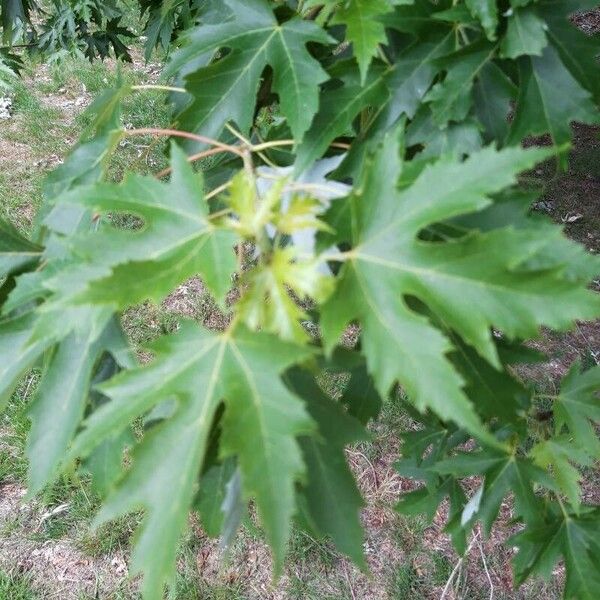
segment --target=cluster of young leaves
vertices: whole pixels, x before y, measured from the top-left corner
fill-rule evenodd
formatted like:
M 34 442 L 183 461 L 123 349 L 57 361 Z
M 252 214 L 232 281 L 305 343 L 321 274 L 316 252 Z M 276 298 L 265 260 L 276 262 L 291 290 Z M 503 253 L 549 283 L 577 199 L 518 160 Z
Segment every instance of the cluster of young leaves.
M 344 458 L 344 447 L 367 437 L 366 426 L 387 402 L 401 402 L 418 426 L 404 433 L 400 472 L 425 484 L 400 500 L 398 511 L 433 515 L 445 497 L 451 502 L 447 529 L 461 553 L 477 520 L 489 532 L 505 499 L 514 496 L 513 518 L 524 527 L 516 537 L 515 579 L 518 584 L 534 573 L 548 575 L 561 557 L 566 566 L 565 598 L 597 598 L 600 586 L 592 568 L 599 557 L 600 510 L 581 501 L 580 478 L 599 459 L 600 369 L 571 370 L 556 395 L 544 397 L 551 411 L 540 417 L 538 397 L 514 375 L 514 365 L 540 359 L 521 344 L 545 327 L 565 331 L 575 320 L 600 317 L 600 299 L 586 286 L 600 269 L 599 261 L 564 236 L 560 228 L 528 212 L 538 193 L 519 184 L 518 175 L 549 158 L 564 166 L 571 121 L 598 122 L 598 43 L 569 24 L 570 13 L 588 6 L 584 0 L 492 1 L 366 0 L 285 2 L 226 0 L 222 2 L 143 2 L 154 26 L 151 43 L 168 45 L 178 28 L 201 21 L 184 34 L 165 75 L 175 78 L 174 119 L 181 131 L 161 131 L 185 140 L 172 148 L 169 180 L 129 173 L 120 184 L 106 181 L 106 164 L 126 134 L 120 124 L 120 102 L 133 90 L 123 86 L 108 91 L 90 108 L 96 126 L 47 181 L 44 206 L 30 240 L 3 221 L 0 227 L 0 400 L 6 401 L 20 378 L 34 366 L 42 368 L 41 384 L 30 410 L 32 426 L 28 444 L 30 496 L 73 465 L 87 472 L 104 500 L 97 524 L 141 508 L 145 511 L 132 558 L 132 574 L 142 573 L 144 598 L 161 598 L 173 574 L 178 545 L 190 509 L 198 513 L 207 532 L 231 541 L 251 502 L 273 552 L 276 574 L 282 568 L 292 523 L 318 537 L 329 536 L 340 550 L 364 568 L 360 493 Z M 147 300 L 159 302 L 192 276 L 200 276 L 225 314 L 228 326 L 216 332 L 189 321 L 149 345 L 150 360 L 139 365 L 121 327 L 122 314 Z M 551 145 L 523 150 L 525 137 L 546 134 Z M 344 382 L 335 398 L 324 391 L 323 378 Z M 121 228 L 117 215 L 135 215 L 137 226 Z M 190 163 L 216 154 L 199 172 Z

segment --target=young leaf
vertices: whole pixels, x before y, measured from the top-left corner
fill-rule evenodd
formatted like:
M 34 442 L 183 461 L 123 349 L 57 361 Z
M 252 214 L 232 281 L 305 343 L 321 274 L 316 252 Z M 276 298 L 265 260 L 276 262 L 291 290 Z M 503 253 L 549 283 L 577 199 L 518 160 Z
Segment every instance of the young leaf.
M 309 339 L 308 334 L 299 322 L 307 319 L 306 313 L 290 295 L 289 290 L 293 291 L 300 299 L 311 298 L 322 303 L 332 292 L 334 283 L 332 278 L 319 272 L 317 260 L 301 260 L 295 247 L 275 250 L 268 265 L 262 265 L 251 271 L 245 279 L 248 287 L 239 302 L 239 315 L 252 330 L 262 328 L 272 333 L 278 333 L 283 340 L 303 342 Z

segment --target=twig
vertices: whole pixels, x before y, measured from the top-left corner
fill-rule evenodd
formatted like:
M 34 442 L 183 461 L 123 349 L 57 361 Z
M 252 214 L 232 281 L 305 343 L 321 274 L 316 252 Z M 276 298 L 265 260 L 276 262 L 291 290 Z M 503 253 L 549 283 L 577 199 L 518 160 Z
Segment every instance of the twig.
M 213 149 L 206 150 L 190 156 L 187 159 L 189 163 L 192 163 L 207 157 L 226 152 L 228 151 L 221 148 L 211 148 Z M 159 179 L 164 177 L 172 172 L 173 168 L 171 167 L 167 167 L 154 176 Z
M 247 147 L 252 148 L 252 151 L 257 153 L 262 160 L 266 163 L 273 168 L 277 167 L 270 159 L 254 146 L 250 140 L 245 137 L 242 133 L 238 131 L 227 122 L 226 128 L 238 139 Z
M 487 565 L 485 557 L 482 546 L 480 541 L 478 541 L 478 545 L 482 561 L 484 568 L 490 587 L 490 593 L 489 600 L 493 600 L 494 594 L 494 586 Z
M 344 573 L 348 586 L 351 596 L 352 600 L 356 600 L 356 596 L 349 576 L 346 562 L 344 561 L 343 565 L 344 567 Z
M 230 186 L 230 182 L 226 182 L 213 190 L 205 196 L 205 200 L 209 200 L 213 198 L 219 194 L 224 191 Z
M 287 139 L 283 140 L 274 140 L 269 142 L 265 142 L 257 145 L 251 146 L 252 151 L 256 152 L 267 149 L 277 147 L 281 147 L 292 146 L 298 143 L 294 140 Z M 346 149 L 346 150 L 350 149 L 351 145 L 346 143 L 340 142 L 334 142 L 330 144 L 330 147 L 335 148 Z
M 474 536 L 468 548 L 463 556 L 458 560 L 447 581 L 440 597 L 440 600 L 444 600 L 447 595 L 451 585 L 457 573 L 460 569 L 464 561 L 467 557 L 473 546 L 477 540 L 480 534 L 479 530 Z
M 177 93 L 187 93 L 187 90 L 184 88 L 162 85 L 156 84 L 147 84 L 143 85 L 137 85 L 131 86 L 131 90 L 138 91 L 152 90 L 159 91 L 165 91 Z
M 243 149 L 227 144 L 211 138 L 190 132 L 173 129 L 149 128 L 141 128 L 139 129 L 124 130 L 123 134 L 127 136 L 148 135 L 154 135 L 170 137 L 178 137 L 195 141 L 202 143 L 211 145 L 224 151 L 230 152 L 244 158 L 244 153 Z
M 29 390 L 33 381 L 35 377 L 34 375 L 31 375 L 28 380 L 27 386 L 24 393 L 23 398 L 23 400 L 26 400 L 28 395 Z

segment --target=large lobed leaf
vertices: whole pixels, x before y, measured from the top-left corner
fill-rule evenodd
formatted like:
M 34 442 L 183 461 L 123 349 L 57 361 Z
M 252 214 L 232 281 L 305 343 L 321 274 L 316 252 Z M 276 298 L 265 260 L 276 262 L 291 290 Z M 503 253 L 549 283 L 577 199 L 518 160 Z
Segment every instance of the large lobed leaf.
M 353 247 L 341 257 L 344 262 L 337 290 L 323 308 L 321 322 L 326 348 L 334 347 L 347 324 L 358 318 L 363 328 L 363 350 L 380 392 L 385 396 L 398 380 L 419 409 L 431 408 L 443 419 L 454 420 L 473 433 L 482 433 L 481 424 L 463 390 L 463 382 L 446 357 L 451 348 L 449 341 L 408 299 L 414 297 L 424 303 L 447 328 L 454 330 L 493 366 L 500 366 L 491 331 L 492 326 L 511 338 L 536 336 L 540 324 L 564 329 L 579 315 L 596 316 L 599 310 L 598 298 L 582 286 L 577 289 L 563 275 L 560 269 L 533 272 L 519 268 L 546 244 L 546 234 L 509 228 L 471 234 L 444 242 L 425 242 L 418 235 L 429 226 L 465 213 L 480 211 L 491 204 L 490 195 L 512 183 L 519 172 L 532 166 L 546 155 L 546 151 L 511 148 L 500 152 L 488 147 L 465 161 L 443 160 L 425 169 L 411 186 L 399 192 L 396 187 L 402 168 L 397 140 L 392 136 L 366 166 L 363 181 L 348 201 L 346 220 L 338 241 L 349 242 Z M 419 369 L 419 364 L 428 364 L 428 370 Z
M 161 598 L 164 584 L 171 578 L 179 538 L 185 526 L 205 454 L 214 417 L 222 400 L 225 405 L 221 437 L 221 457 L 235 456 L 240 466 L 244 496 L 255 501 L 279 570 L 283 558 L 295 504 L 294 484 L 306 476 L 297 436 L 312 433 L 314 425 L 299 399 L 284 387 L 278 376 L 288 367 L 310 356 L 310 350 L 282 342 L 270 335 L 253 333 L 238 325 L 220 334 L 208 332 L 189 322 L 174 336 L 163 338 L 150 347 L 157 357 L 150 365 L 120 375 L 100 388 L 111 400 L 91 416 L 72 448 L 72 456 L 85 456 L 107 436 L 122 430 L 134 419 L 170 400 L 176 401 L 172 414 L 149 431 L 134 451 L 132 467 L 109 496 L 97 519 L 99 523 L 142 507 L 147 509 L 133 559 L 133 570 L 145 573 L 143 588 L 147 598 Z

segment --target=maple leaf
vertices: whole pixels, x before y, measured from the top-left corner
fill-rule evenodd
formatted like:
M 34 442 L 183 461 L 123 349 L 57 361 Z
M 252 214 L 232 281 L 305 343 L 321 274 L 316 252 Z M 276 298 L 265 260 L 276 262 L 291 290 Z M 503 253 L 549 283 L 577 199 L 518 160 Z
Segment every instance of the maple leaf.
M 580 483 L 583 474 L 571 463 L 577 463 L 583 466 L 591 466 L 592 462 L 587 453 L 570 442 L 566 436 L 557 436 L 538 443 L 528 453 L 537 465 L 545 469 L 552 468 L 552 473 L 559 489 L 564 493 L 573 508 L 578 511 L 580 506 L 581 492 Z
M 290 295 L 290 289 L 302 299 L 310 298 L 322 303 L 333 291 L 334 279 L 318 271 L 319 262 L 315 260 L 304 260 L 298 257 L 298 252 L 295 247 L 275 250 L 268 264 L 259 266 L 248 273 L 244 280 L 248 289 L 237 305 L 240 316 L 251 329 L 258 329 L 262 327 L 267 331 L 279 334 L 282 339 L 301 342 L 310 339 L 299 321 L 308 319 L 306 313 Z
M 390 93 L 379 102 L 372 117 L 361 129 L 347 156 L 337 174 L 342 177 L 348 173 L 354 177 L 360 174 L 366 155 L 375 148 L 391 127 L 395 126 L 403 114 L 412 119 L 417 112 L 422 100 L 440 69 L 435 60 L 452 50 L 453 35 L 451 31 L 430 34 L 425 39 L 411 45 L 398 55 L 393 65 L 386 70 L 381 75 Z
M 198 492 L 194 504 L 194 509 L 198 512 L 202 522 L 203 528 L 209 536 L 216 537 L 222 534 L 226 523 L 227 515 L 225 508 L 228 487 L 237 476 L 237 467 L 234 459 L 230 458 L 221 463 L 212 465 L 203 475 L 200 482 Z
M 109 226 L 92 235 L 84 234 L 71 240 L 71 253 L 82 258 L 72 269 L 67 268 L 48 280 L 45 285 L 56 293 L 55 303 L 83 304 L 88 303 L 124 308 L 148 298 L 161 300 L 179 284 L 199 273 L 209 288 L 220 301 L 231 286 L 231 275 L 237 266 L 233 248 L 238 238 L 232 232 L 222 228 L 212 220 L 203 193 L 203 182 L 193 171 L 184 153 L 176 147 L 172 147 L 173 174 L 169 183 L 164 184 L 151 177 L 131 176 L 121 184 L 95 184 L 64 195 L 45 221 L 49 223 L 61 219 L 64 206 L 78 206 L 102 214 L 118 212 L 132 214 L 143 220 L 143 225 L 130 231 Z M 98 246 L 103 249 L 102 253 L 97 252 Z
M 434 85 L 425 97 L 425 102 L 430 102 L 434 122 L 440 127 L 444 126 L 450 121 L 463 121 L 470 110 L 472 102 L 471 92 L 474 82 L 483 68 L 490 62 L 496 51 L 495 46 L 484 41 L 469 45 L 456 52 L 436 60 L 437 65 L 447 70 L 446 78 L 441 82 Z
M 91 381 L 97 362 L 104 352 L 108 351 L 118 355 L 127 345 L 118 324 L 110 322 L 99 336 L 93 322 L 79 331 L 74 331 L 67 335 L 56 348 L 43 370 L 41 386 L 28 412 L 32 423 L 27 446 L 29 461 L 28 479 L 29 483 L 28 493 L 30 497 L 41 490 L 48 482 L 52 481 L 63 461 L 66 453 L 84 415 Z
M 484 127 L 489 139 L 504 140 L 507 136 L 509 128 L 509 122 L 508 117 L 512 103 L 517 97 L 517 88 L 507 75 L 494 63 L 488 63 L 481 70 L 474 86 L 473 92 L 474 108 L 479 121 Z
M 501 47 L 502 56 L 513 59 L 523 55 L 541 55 L 543 50 L 548 43 L 545 31 L 546 27 L 544 21 L 538 16 L 534 7 L 527 7 L 515 9 L 508 19 L 508 24 L 505 37 L 502 42 Z
M 571 122 L 576 121 L 593 124 L 599 122 L 598 112 L 589 93 L 581 87 L 562 63 L 556 50 L 548 45 L 540 56 L 526 56 L 519 61 L 520 85 L 516 110 L 508 140 L 512 145 L 530 134 L 537 135 L 549 133 L 556 147 L 569 141 L 571 137 Z M 570 93 L 557 96 L 554 92 L 558 89 L 568 89 Z M 564 157 L 561 162 L 566 163 Z
M 377 390 L 373 379 L 369 373 L 365 359 L 358 352 L 339 347 L 335 350 L 332 356 L 324 359 L 322 366 L 326 372 L 338 374 L 344 373 L 349 377 L 339 401 L 346 406 L 349 414 L 365 425 L 371 420 L 379 416 L 383 404 L 382 399 Z
M 262 73 L 268 64 L 273 68 L 273 89 L 278 94 L 282 113 L 287 119 L 295 138 L 299 141 L 310 124 L 319 104 L 318 85 L 328 79 L 327 73 L 305 48 L 310 41 L 328 45 L 334 40 L 317 25 L 296 17 L 280 25 L 266 0 L 225 0 L 234 17 L 222 23 L 202 25 L 186 35 L 185 45 L 173 57 L 168 69 L 172 73 L 202 54 L 225 48 L 232 50 L 229 54 L 185 77 L 186 88 L 194 98 L 178 117 L 183 127 L 217 138 L 227 121 L 234 121 L 243 132 L 249 131 L 254 113 L 254 102 Z
M 94 412 L 73 445 L 71 456 L 85 456 L 109 434 L 123 430 L 135 419 L 167 400 L 176 399 L 175 412 L 150 429 L 133 451 L 133 464 L 103 505 L 96 522 L 100 523 L 142 507 L 147 510 L 133 557 L 133 572 L 144 572 L 143 590 L 146 598 L 161 598 L 163 586 L 172 576 L 179 537 L 186 525 L 188 512 L 193 500 L 215 414 L 222 400 L 226 406 L 221 426 L 220 455 L 237 457 L 245 499 L 254 499 L 275 558 L 276 570 L 280 569 L 295 507 L 294 484 L 306 475 L 297 436 L 313 432 L 313 424 L 301 401 L 282 385 L 279 374 L 310 356 L 310 349 L 283 342 L 268 334 L 251 332 L 239 325 L 222 333 L 209 332 L 192 323 L 184 323 L 176 334 L 161 338 L 148 347 L 157 357 L 147 366 L 121 374 L 99 388 L 111 400 Z
M 42 248 L 30 241 L 18 232 L 13 225 L 3 219 L 0 219 L 0 279 L 31 265 L 37 262 L 41 256 Z
M 349 130 L 356 115 L 367 106 L 376 105 L 389 94 L 382 75 L 381 69 L 370 69 L 366 82 L 362 84 L 356 75 L 346 70 L 342 65 L 341 70 L 346 72 L 339 73 L 339 78 L 343 85 L 322 95 L 319 111 L 315 118 L 311 127 L 298 147 L 294 172 L 298 175 L 304 172 L 315 161 L 320 158 L 333 140 Z
M 532 166 L 547 154 L 544 150 L 526 151 L 516 148 L 499 151 L 487 147 L 464 162 L 446 159 L 426 168 L 411 186 L 401 192 L 396 189 L 402 166 L 397 139 L 390 135 L 385 145 L 366 165 L 364 178 L 348 201 L 350 223 L 342 229 L 351 233 L 351 239 L 339 238 L 353 247 L 340 258 L 344 263 L 336 291 L 323 307 L 321 323 L 326 347 L 330 352 L 349 322 L 358 319 L 363 328 L 362 348 L 381 395 L 386 395 L 394 382 L 399 381 L 419 409 L 430 408 L 443 418 L 458 421 L 472 433 L 482 431 L 479 419 L 462 389 L 463 381 L 444 356 L 452 349 L 449 341 L 404 299 L 409 295 L 417 298 L 493 365 L 500 366 L 491 335 L 492 326 L 504 331 L 509 338 L 534 336 L 541 324 L 565 328 L 580 310 L 594 316 L 598 310 L 598 299 L 582 285 L 577 290 L 556 270 L 523 273 L 518 270 L 544 240 L 544 236 L 532 231 L 501 229 L 470 235 L 444 243 L 418 240 L 419 232 L 431 224 L 466 213 L 479 211 L 491 204 L 490 195 L 511 184 L 519 172 Z M 424 372 L 417 364 L 429 364 Z
M 76 458 L 97 492 L 108 498 L 98 520 L 145 509 L 131 571 L 144 573 L 144 598 L 160 598 L 173 575 L 178 543 L 190 509 L 198 511 L 206 530 L 228 546 L 253 501 L 280 570 L 293 516 L 312 537 L 331 537 L 337 548 L 364 567 L 361 498 L 345 459 L 345 448 L 365 438 L 364 426 L 390 401 L 416 425 L 402 434 L 401 474 L 424 481 L 424 486 L 402 497 L 398 511 L 432 517 L 447 497 L 447 531 L 462 554 L 476 519 L 490 529 L 503 500 L 515 498 L 515 518 L 524 524 L 514 567 L 518 583 L 533 572 L 547 575 L 563 556 L 566 598 L 597 598 L 600 588 L 594 569 L 600 549 L 598 508 L 581 505 L 580 474 L 600 456 L 597 368 L 581 373 L 574 367 L 551 400 L 555 428 L 532 425 L 532 392 L 511 374 L 512 364 L 538 360 L 520 346 L 545 326 L 558 329 L 598 314 L 598 298 L 585 288 L 599 265 L 554 225 L 529 212 L 538 195 L 518 187 L 517 174 L 553 152 L 565 163 L 571 120 L 598 123 L 598 38 L 571 27 L 571 14 L 598 6 L 594 0 L 309 0 L 302 2 L 260 0 L 142 1 L 149 51 L 161 41 L 166 50 L 183 28 L 191 26 L 169 64 L 177 86 L 131 86 L 121 77 L 90 106 L 81 143 L 44 184 L 44 204 L 34 223 L 33 244 L 0 219 L 0 403 L 5 404 L 20 379 L 32 368 L 40 367 L 39 389 L 29 403 L 29 492 L 33 495 Z M 244 172 L 236 154 L 201 163 L 205 176 L 194 174 L 181 150 L 172 150 L 173 174 L 169 183 L 126 175 L 124 184 L 99 184 L 122 137 L 121 107 L 126 97 L 144 87 L 171 93 L 176 125 L 218 138 L 229 121 L 245 134 L 233 140 L 244 152 Z M 150 347 L 155 360 L 136 368 L 119 323 L 119 311 L 148 298 L 159 300 L 192 275 L 199 275 L 221 301 L 232 283 L 240 291 L 229 331 L 214 334 L 188 323 Z M 8 0 L 9 12 L 1 10 L 10 44 L 17 19 L 26 20 L 31 2 Z M 525 151 L 519 147 L 526 136 L 550 133 L 554 150 Z M 483 478 L 482 486 L 467 500 L 462 478 Z M 475 435 L 481 450 L 457 453 Z M 214 209 L 207 207 L 203 188 L 211 189 Z M 357 332 L 355 348 L 346 347 L 350 332 Z M 110 35 L 120 30 L 116 20 L 107 27 Z
M 346 0 L 336 12 L 332 20 L 332 24 L 342 24 L 346 26 L 346 39 L 352 43 L 354 54 L 358 62 L 362 84 L 366 80 L 367 72 L 373 57 L 377 55 L 379 46 L 387 41 L 384 24 L 379 18 L 392 10 L 392 6 L 390 0 Z
M 465 0 L 467 6 L 473 16 L 479 19 L 484 29 L 489 40 L 496 40 L 496 30 L 498 23 L 498 8 L 495 0 Z
M 36 319 L 36 315 L 29 312 L 16 317 L 0 320 L 0 354 L 3 358 L 0 368 L 0 408 L 4 408 L 21 377 L 27 370 L 31 368 L 44 351 L 52 343 L 40 341 L 34 344 L 28 344 L 31 337 L 31 331 Z
M 363 551 L 364 536 L 359 516 L 360 510 L 364 503 L 344 454 L 345 448 L 351 444 L 368 439 L 367 433 L 358 421 L 346 413 L 340 404 L 331 399 L 321 390 L 313 376 L 305 370 L 295 368 L 286 373 L 285 381 L 296 394 L 304 399 L 309 413 L 318 426 L 318 435 L 301 437 L 300 443 L 307 468 L 306 483 L 300 488 L 307 507 L 304 516 L 307 523 L 321 535 L 330 535 L 338 549 L 350 557 L 362 568 L 366 568 Z
M 549 579 L 556 562 L 563 556 L 566 566 L 566 577 L 564 598 L 570 600 L 595 600 L 600 592 L 600 577 L 596 566 L 597 557 L 600 552 L 600 510 L 596 507 L 584 507 L 579 515 L 566 512 L 562 506 L 551 504 L 549 508 L 549 515 L 547 522 L 534 528 L 527 529 L 509 540 L 520 549 L 514 560 L 515 578 L 518 585 L 533 573 Z
M 557 435 L 566 427 L 570 435 L 581 450 L 587 452 L 591 457 L 600 458 L 600 443 L 594 425 L 600 422 L 600 367 L 595 367 L 582 373 L 579 372 L 579 364 L 575 363 L 568 374 L 562 381 L 560 393 L 555 397 L 553 407 Z
M 600 53 L 600 40 L 598 35 L 587 35 L 574 26 L 568 17 L 575 10 L 583 10 L 587 7 L 580 5 L 568 7 L 570 3 L 563 0 L 544 0 L 537 9 L 546 22 L 546 32 L 550 42 L 558 52 L 564 64 L 580 85 L 592 93 L 596 101 L 600 100 L 600 67 L 597 58 Z M 596 8 L 593 2 L 589 2 L 589 9 Z
M 441 502 L 447 497 L 450 505 L 445 529 L 451 536 L 455 547 L 462 555 L 466 550 L 466 538 L 467 530 L 462 521 L 463 512 L 467 503 L 467 499 L 459 481 L 453 476 L 440 475 L 433 470 L 434 465 L 451 450 L 464 441 L 464 435 L 452 427 L 441 423 L 434 415 L 428 414 L 423 417 L 424 428 L 414 431 L 406 431 L 401 434 L 402 444 L 402 459 L 397 462 L 395 466 L 400 475 L 423 481 L 425 485 L 413 491 L 402 494 L 395 508 L 400 513 L 406 515 L 425 514 L 428 518 L 433 519 Z
M 531 460 L 517 456 L 513 453 L 490 449 L 475 452 L 461 453 L 431 465 L 432 470 L 443 475 L 451 475 L 456 478 L 463 478 L 476 473 L 485 477 L 484 482 L 465 507 L 461 518 L 464 525 L 473 520 L 481 520 L 488 535 L 491 530 L 503 500 L 511 492 L 515 495 L 515 513 L 529 525 L 538 526 L 542 520 L 543 511 L 540 500 L 535 493 L 534 483 L 537 482 L 552 490 L 556 488 L 553 481 L 544 470 L 536 466 Z

